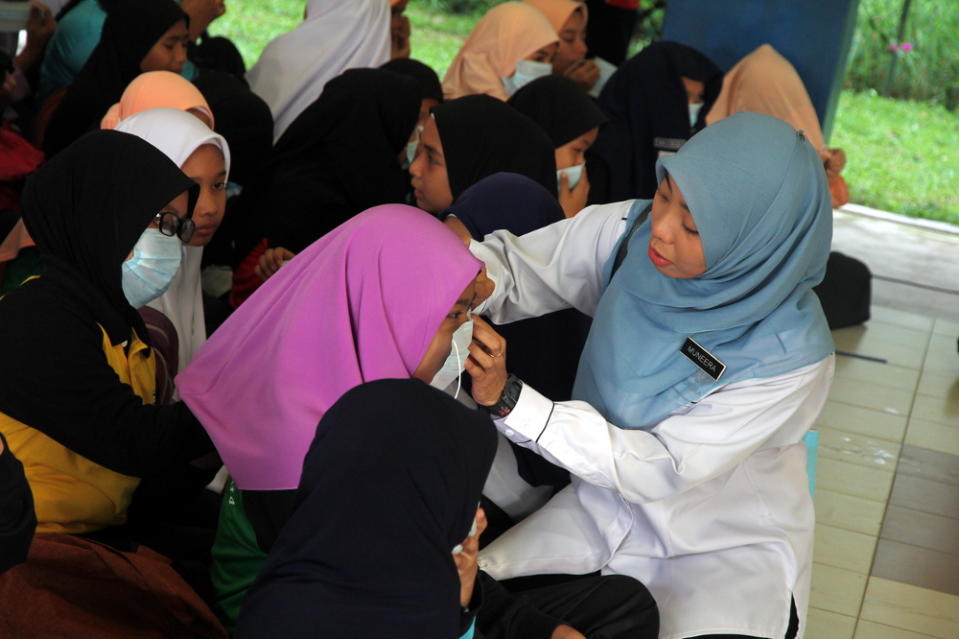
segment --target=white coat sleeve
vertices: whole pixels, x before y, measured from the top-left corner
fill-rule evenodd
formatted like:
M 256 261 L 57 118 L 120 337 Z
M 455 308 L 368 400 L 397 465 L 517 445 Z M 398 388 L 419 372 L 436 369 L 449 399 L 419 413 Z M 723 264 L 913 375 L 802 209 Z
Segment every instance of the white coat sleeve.
M 471 242 L 470 251 L 486 265 L 488 274 L 495 284 L 494 293 L 474 312 L 488 315 L 495 323 L 507 323 L 572 307 L 592 317 L 603 289 L 603 268 L 626 227 L 626 219 L 633 200 L 611 204 L 588 207 L 572 218 L 560 221 L 519 237 L 505 231 L 498 231 L 486 236 L 483 242 Z
M 505 418 L 496 420 L 497 428 L 511 441 L 531 449 L 589 483 L 616 491 L 628 501 L 639 504 L 659 500 L 682 492 L 727 472 L 758 449 L 797 444 L 817 418 L 827 396 L 833 373 L 833 355 L 819 362 L 777 377 L 733 383 L 721 388 L 692 405 L 674 413 L 649 430 L 623 429 L 609 423 L 588 403 L 576 401 L 554 403 L 525 384 L 514 410 Z

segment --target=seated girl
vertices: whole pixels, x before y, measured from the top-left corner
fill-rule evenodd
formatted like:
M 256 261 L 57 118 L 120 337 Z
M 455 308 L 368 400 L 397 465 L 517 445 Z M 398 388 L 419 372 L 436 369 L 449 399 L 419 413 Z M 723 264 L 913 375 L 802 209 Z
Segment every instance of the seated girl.
M 505 2 L 490 9 L 476 25 L 449 67 L 443 81 L 445 98 L 449 100 L 475 94 L 486 94 L 504 101 L 529 81 L 552 73 L 552 63 L 559 46 L 559 39 L 555 29 L 541 12 L 532 6 L 521 2 Z
M 705 116 L 719 93 L 722 77 L 720 69 L 699 51 L 676 42 L 660 41 L 649 45 L 625 63 L 612 75 L 599 98 L 599 105 L 610 122 L 601 130 L 592 151 L 603 160 L 610 173 L 606 202 L 635 198 L 652 198 L 658 183 L 655 169 L 657 158 L 676 152 L 691 136 L 705 126 Z
M 390 379 L 365 383 L 345 393 L 322 417 L 304 463 L 295 506 L 255 584 L 247 595 L 234 638 L 277 636 L 288 638 L 404 637 L 454 639 L 469 630 L 484 595 L 477 579 L 475 557 L 478 548 L 467 548 L 482 488 L 496 449 L 496 432 L 488 418 L 419 381 Z
M 434 107 L 423 129 L 415 158 L 409 169 L 416 206 L 437 215 L 450 206 L 463 191 L 483 178 L 498 172 L 511 172 L 526 176 L 541 185 L 552 194 L 556 194 L 556 169 L 552 143 L 542 129 L 533 121 L 502 102 L 488 96 L 477 95 L 456 99 Z
M 474 399 L 497 416 L 496 426 L 508 439 L 571 471 L 573 484 L 485 549 L 479 566 L 498 579 L 546 573 L 628 574 L 646 584 L 661 607 L 661 637 L 735 636 L 794 637 L 803 635 L 809 596 L 814 520 L 802 438 L 817 417 L 827 397 L 833 373 L 833 343 L 813 287 L 824 277 L 833 224 L 828 190 L 818 155 L 803 135 L 784 122 L 762 114 L 740 113 L 707 128 L 656 166 L 660 182 L 654 201 L 637 200 L 590 208 L 575 217 L 517 238 L 501 231 L 470 247 L 485 262 L 496 287 L 479 311 L 501 323 L 573 306 L 594 317 L 570 402 L 553 402 L 514 376 L 491 395 L 473 392 Z M 500 377 L 506 365 L 492 359 L 484 372 Z
M 273 39 L 265 48 L 256 63 L 245 76 L 250 88 L 269 105 L 274 121 L 274 142 L 278 141 L 293 121 L 323 93 L 327 82 L 350 69 L 377 67 L 391 58 L 390 24 L 391 19 L 389 3 L 385 0 L 308 0 L 302 22 L 294 29 Z
M 236 210 L 248 227 L 245 249 L 246 258 L 234 274 L 233 305 L 239 305 L 276 269 L 256 274 L 255 269 L 269 248 L 265 261 L 277 266 L 359 212 L 376 205 L 403 201 L 408 189 L 407 175 L 401 167 L 401 158 L 416 124 L 421 104 L 421 91 L 415 80 L 382 69 L 353 69 L 330 81 L 319 98 L 299 115 L 276 144 L 261 179 L 243 190 Z
M 117 4 L 110 12 L 104 24 L 99 43 L 73 82 L 62 96 L 54 98 L 44 108 L 49 123 L 38 125 L 37 139 L 47 156 L 51 157 L 98 124 L 103 116 L 113 104 L 119 101 L 125 89 L 140 73 L 163 70 L 180 73 L 187 61 L 187 50 L 189 18 L 173 0 L 128 0 Z
M 197 354 L 192 363 L 175 381 L 182 397 L 198 415 L 217 446 L 233 479 L 225 492 L 214 556 L 213 578 L 220 613 L 229 627 L 235 621 L 245 594 L 291 512 L 306 453 L 322 415 L 345 392 L 361 383 L 384 378 L 416 378 L 430 383 L 449 355 L 453 364 L 452 376 L 445 374 L 444 387 L 459 374 L 470 344 L 469 310 L 476 302 L 476 280 L 481 267 L 459 240 L 435 219 L 411 207 L 389 204 L 360 213 L 317 241 L 286 265 L 232 315 Z
M 557 172 L 559 199 L 566 217 L 572 217 L 585 207 L 590 193 L 590 182 L 587 172 L 587 152 L 595 141 L 601 126 L 608 120 L 592 99 L 570 79 L 558 76 L 549 76 L 531 82 L 510 98 L 509 104 L 539 124 L 553 142 Z
M 196 475 L 201 489 L 216 468 L 211 440 L 184 404 L 154 405 L 155 362 L 143 323 L 135 310 L 172 278 L 179 264 L 181 238 L 189 240 L 192 182 L 165 155 L 134 135 L 98 130 L 85 136 L 38 170 L 28 182 L 23 199 L 23 218 L 45 264 L 42 275 L 27 282 L 0 299 L 0 346 L 5 362 L 0 369 L 0 431 L 25 468 L 35 504 L 38 531 L 27 563 L 8 572 L 0 583 L 0 635 L 72 636 L 96 626 L 99 636 L 165 637 L 180 632 L 207 637 L 222 637 L 222 628 L 164 558 L 138 547 L 138 540 L 124 527 L 133 495 L 142 480 L 170 475 Z M 36 615 L 37 606 L 47 606 L 57 614 Z
M 743 58 L 724 76 L 721 90 L 714 104 L 707 112 L 705 123 L 709 125 L 740 111 L 763 113 L 782 119 L 805 134 L 822 159 L 827 176 L 832 199 L 832 208 L 838 208 L 849 201 L 848 189 L 840 173 L 845 165 L 845 154 L 841 148 L 827 148 L 817 114 L 802 81 L 794 66 L 770 45 L 764 44 Z
M 192 217 L 194 232 L 188 242 L 181 246 L 182 254 L 180 268 L 163 294 L 147 303 L 149 307 L 161 313 L 172 322 L 179 347 L 177 353 L 177 365 L 170 368 L 171 377 L 186 366 L 206 339 L 200 271 L 204 245 L 210 241 L 223 219 L 226 201 L 226 188 L 230 166 L 230 151 L 225 139 L 217 134 L 188 112 L 171 108 L 157 108 L 137 113 L 122 121 L 116 129 L 142 138 L 163 152 L 198 186 L 199 191 Z
M 541 11 L 552 24 L 559 37 L 559 47 L 552 63 L 553 74 L 567 77 L 584 91 L 589 92 L 595 88 L 600 77 L 600 69 L 594 60 L 585 58 L 588 51 L 586 40 L 586 32 L 588 21 L 588 10 L 586 4 L 578 0 L 522 0 Z

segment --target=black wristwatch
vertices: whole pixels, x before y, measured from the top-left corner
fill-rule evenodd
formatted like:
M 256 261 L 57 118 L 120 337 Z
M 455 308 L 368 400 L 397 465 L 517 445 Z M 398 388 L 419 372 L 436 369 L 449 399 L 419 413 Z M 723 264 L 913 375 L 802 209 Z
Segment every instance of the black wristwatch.
M 519 398 L 523 385 L 523 381 L 514 375 L 510 374 L 500 398 L 497 403 L 487 406 L 480 406 L 494 418 L 504 418 L 509 415 L 515 406 Z

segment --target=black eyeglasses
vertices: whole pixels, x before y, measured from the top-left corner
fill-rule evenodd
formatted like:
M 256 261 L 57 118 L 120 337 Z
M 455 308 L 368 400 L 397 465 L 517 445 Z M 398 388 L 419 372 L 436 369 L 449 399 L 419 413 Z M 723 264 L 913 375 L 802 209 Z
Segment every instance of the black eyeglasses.
M 179 237 L 182 242 L 186 243 L 191 240 L 195 230 L 195 224 L 191 218 L 180 218 L 175 213 L 169 212 L 160 212 L 155 216 L 154 221 L 156 223 L 161 234 L 171 237 L 175 236 Z

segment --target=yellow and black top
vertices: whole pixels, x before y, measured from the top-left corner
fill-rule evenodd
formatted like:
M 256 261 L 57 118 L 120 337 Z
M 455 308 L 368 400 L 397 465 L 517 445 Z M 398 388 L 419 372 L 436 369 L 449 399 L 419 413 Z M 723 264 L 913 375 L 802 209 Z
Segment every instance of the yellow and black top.
M 44 166 L 28 182 L 23 195 L 23 218 L 45 261 L 44 275 L 20 286 L 0 301 L 0 430 L 23 465 L 33 493 L 40 531 L 87 532 L 124 522 L 131 495 L 141 478 L 162 474 L 214 449 L 211 442 L 188 408 L 181 403 L 165 406 L 153 405 L 155 366 L 142 321 L 123 297 L 120 266 L 156 212 L 193 184 L 174 164 L 152 146 L 134 136 L 113 132 L 95 132 L 87 135 Z

